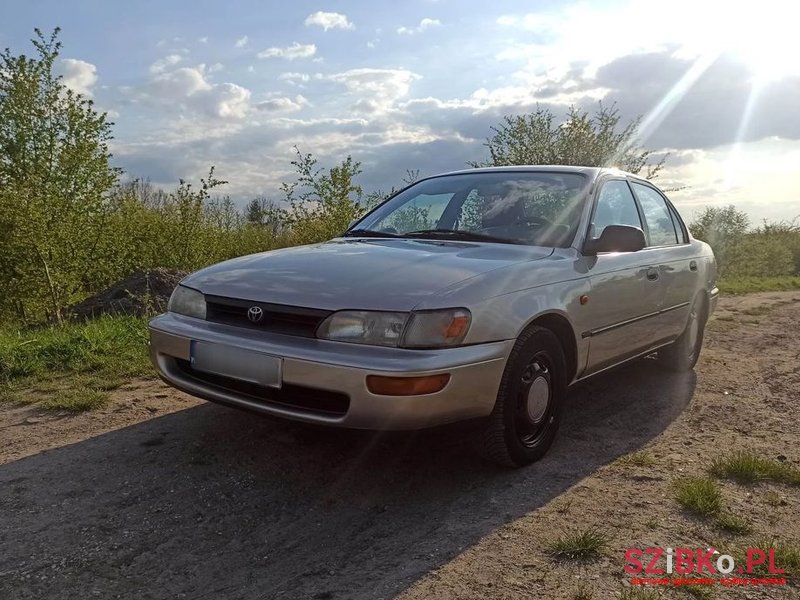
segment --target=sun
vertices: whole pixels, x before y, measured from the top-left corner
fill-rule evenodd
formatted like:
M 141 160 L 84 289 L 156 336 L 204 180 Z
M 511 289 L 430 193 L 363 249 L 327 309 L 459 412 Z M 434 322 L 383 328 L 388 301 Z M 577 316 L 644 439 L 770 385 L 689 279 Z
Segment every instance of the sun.
M 797 29 L 800 18 L 800 5 L 793 0 L 764 0 L 757 2 L 730 2 L 726 5 L 716 5 L 719 9 L 706 16 L 708 45 L 721 54 L 728 54 L 743 63 L 752 74 L 754 83 L 765 84 L 791 75 L 800 75 L 800 39 Z

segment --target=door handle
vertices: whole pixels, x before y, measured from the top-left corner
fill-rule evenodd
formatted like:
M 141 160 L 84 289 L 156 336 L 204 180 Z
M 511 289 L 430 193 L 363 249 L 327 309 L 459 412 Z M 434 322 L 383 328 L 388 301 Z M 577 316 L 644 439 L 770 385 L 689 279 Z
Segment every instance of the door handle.
M 691 260 L 689 264 L 689 269 L 692 271 L 697 271 L 698 268 L 697 263 L 695 260 Z
M 658 280 L 659 276 L 659 272 L 657 268 L 651 267 L 649 268 L 648 268 L 646 272 L 646 276 L 649 281 L 654 281 Z

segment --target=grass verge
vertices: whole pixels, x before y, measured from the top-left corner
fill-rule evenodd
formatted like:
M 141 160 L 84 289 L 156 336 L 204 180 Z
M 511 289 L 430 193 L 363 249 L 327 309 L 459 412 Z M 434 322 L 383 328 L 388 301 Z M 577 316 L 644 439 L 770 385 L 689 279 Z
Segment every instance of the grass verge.
M 555 540 L 548 545 L 548 550 L 554 557 L 559 558 L 578 559 L 585 560 L 597 558 L 608 543 L 608 537 L 595 529 L 586 529 L 588 530 L 577 531 L 566 533 Z
M 146 319 L 126 316 L 109 316 L 83 323 L 71 323 L 60 326 L 32 329 L 0 329 L 0 400 L 26 403 L 37 402 L 43 409 L 81 411 L 102 406 L 108 399 L 108 392 L 131 378 L 152 373 L 147 351 Z
M 722 294 L 730 295 L 738 295 L 757 292 L 774 291 L 796 290 L 800 289 L 800 276 L 783 276 L 779 277 L 743 277 L 721 278 L 717 284 Z

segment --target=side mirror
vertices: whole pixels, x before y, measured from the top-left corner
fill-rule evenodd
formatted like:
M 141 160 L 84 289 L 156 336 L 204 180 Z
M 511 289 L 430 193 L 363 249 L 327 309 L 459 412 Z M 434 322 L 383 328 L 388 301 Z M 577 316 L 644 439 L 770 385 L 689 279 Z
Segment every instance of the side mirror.
M 588 240 L 585 244 L 583 253 L 592 255 L 605 252 L 635 252 L 642 249 L 646 246 L 646 242 L 643 230 L 637 227 L 623 225 L 608 225 L 604 229 L 600 237 L 595 239 Z

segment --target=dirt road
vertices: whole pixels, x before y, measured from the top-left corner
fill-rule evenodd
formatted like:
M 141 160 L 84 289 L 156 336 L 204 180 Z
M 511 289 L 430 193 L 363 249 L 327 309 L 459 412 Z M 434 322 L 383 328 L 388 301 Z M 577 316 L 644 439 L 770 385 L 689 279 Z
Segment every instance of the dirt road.
M 622 549 L 631 546 L 736 542 L 682 513 L 670 498 L 670 478 L 677 473 L 701 473 L 711 455 L 729 448 L 746 447 L 799 464 L 800 293 L 775 293 L 723 301 L 696 373 L 667 376 L 647 360 L 572 389 L 559 438 L 547 457 L 529 468 L 507 472 L 475 460 L 460 433 L 373 436 L 295 426 L 176 396 L 156 399 L 154 389 L 129 390 L 107 411 L 125 413 L 109 432 L 91 415 L 56 419 L 23 409 L 0 408 L 3 464 L 0 468 L 0 598 L 367 598 L 496 598 L 571 597 L 583 582 L 591 583 L 596 598 L 614 597 L 624 579 Z M 800 540 L 800 495 L 796 488 L 725 486 L 727 502 L 748 511 L 760 536 Z M 606 557 L 589 564 L 561 564 L 547 555 L 544 545 L 563 529 L 574 524 L 602 527 L 612 538 Z M 653 467 L 619 467 L 618 457 L 645 448 L 657 461 Z M 784 504 L 766 507 L 762 497 L 768 490 L 780 495 Z M 173 413 L 147 419 L 160 402 Z M 80 441 L 82 426 L 91 438 Z

